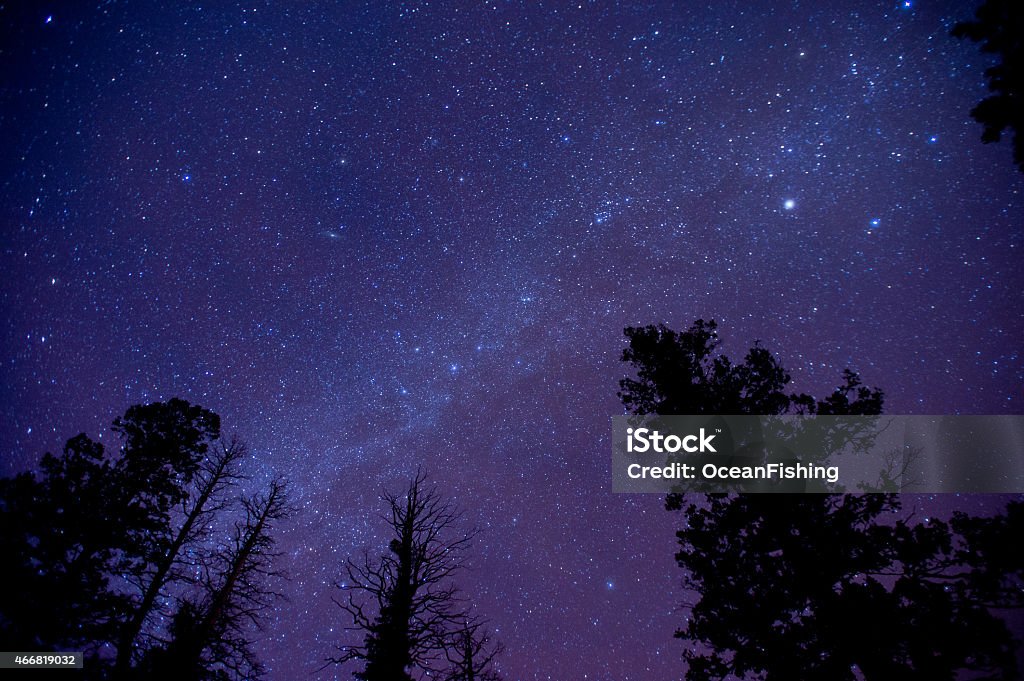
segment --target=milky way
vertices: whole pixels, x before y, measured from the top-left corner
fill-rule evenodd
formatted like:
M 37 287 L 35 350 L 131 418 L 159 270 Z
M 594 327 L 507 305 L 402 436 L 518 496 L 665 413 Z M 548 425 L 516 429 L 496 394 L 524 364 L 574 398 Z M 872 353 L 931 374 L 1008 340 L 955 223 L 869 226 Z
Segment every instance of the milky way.
M 329 597 L 345 556 L 384 549 L 376 496 L 422 467 L 482 531 L 461 586 L 506 644 L 500 667 L 508 679 L 647 679 L 679 676 L 680 572 L 672 562 L 674 517 L 653 497 L 610 492 L 610 417 L 623 411 L 616 397 L 624 326 L 662 322 L 681 329 L 697 318 L 716 318 L 732 356 L 761 339 L 793 374 L 795 389 L 820 394 L 837 384 L 847 365 L 886 391 L 889 413 L 1022 413 L 1024 183 L 1007 145 L 984 145 L 969 111 L 985 94 L 983 71 L 991 59 L 948 31 L 974 11 L 959 2 L 750 4 L 710 3 L 214 3 L 188 9 L 172 2 L 36 3 L 1 8 L 2 332 L 0 474 L 24 470 L 76 432 L 98 434 L 128 405 L 179 396 L 216 411 L 250 447 L 254 485 L 278 471 L 291 477 L 303 512 L 281 537 L 293 580 L 260 645 L 274 680 L 299 678 L 333 650 L 347 622 Z

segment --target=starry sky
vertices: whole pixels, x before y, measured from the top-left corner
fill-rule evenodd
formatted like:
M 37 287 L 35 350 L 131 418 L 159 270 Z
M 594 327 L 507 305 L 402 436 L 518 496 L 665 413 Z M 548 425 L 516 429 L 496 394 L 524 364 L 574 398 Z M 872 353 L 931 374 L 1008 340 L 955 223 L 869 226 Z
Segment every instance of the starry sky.
M 795 390 L 821 394 L 835 386 L 847 365 L 886 391 L 889 414 L 1022 413 L 1024 177 L 1012 164 L 1010 145 L 983 145 L 969 110 L 986 94 L 982 70 L 991 63 L 973 44 L 948 37 L 952 24 L 974 14 L 964 2 L 517 2 L 313 2 L 307 3 L 37 2 L 0 5 L 0 272 L 0 405 L 0 475 L 25 470 L 78 431 L 98 436 L 128 405 L 178 396 L 221 413 L 226 431 L 247 441 L 254 484 L 278 472 L 290 476 L 302 513 L 281 532 L 291 600 L 274 611 L 260 648 L 275 681 L 311 672 L 341 639 L 345 615 L 329 601 L 345 556 L 385 549 L 377 493 L 398 488 L 420 465 L 482 531 L 461 585 L 507 647 L 499 667 L 508 680 L 678 678 L 682 643 L 672 639 L 682 597 L 672 556 L 674 523 L 657 496 L 611 494 L 610 443 L 625 326 L 663 322 L 681 330 L 696 318 L 716 318 L 731 356 L 760 338 L 793 374 Z M 985 509 L 994 500 L 974 497 L 957 503 Z M 330 669 L 317 678 L 348 678 Z

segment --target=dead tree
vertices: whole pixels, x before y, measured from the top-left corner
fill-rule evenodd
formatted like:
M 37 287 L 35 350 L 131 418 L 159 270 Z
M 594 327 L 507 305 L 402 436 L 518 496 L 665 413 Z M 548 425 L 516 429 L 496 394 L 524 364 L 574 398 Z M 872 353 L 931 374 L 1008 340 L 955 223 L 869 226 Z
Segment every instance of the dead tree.
M 482 621 L 467 619 L 461 626 L 450 633 L 449 644 L 446 648 L 445 655 L 449 665 L 443 677 L 443 681 L 498 681 L 500 678 L 492 666 L 494 660 L 503 650 L 502 646 L 494 640 L 491 634 Z
M 339 655 L 327 658 L 324 667 L 356 661 L 364 663 L 355 676 L 363 681 L 400 681 L 414 678 L 411 674 L 442 674 L 445 666 L 445 652 L 453 625 L 463 618 L 452 577 L 463 567 L 465 554 L 476 532 L 458 530 L 463 515 L 434 490 L 425 487 L 425 474 L 417 473 L 403 496 L 387 493 L 381 496 L 388 509 L 385 517 L 392 535 L 387 552 L 378 560 L 371 560 L 367 553 L 359 564 L 349 559 L 346 565 L 347 579 L 338 585 L 345 593 L 343 598 L 333 600 L 352 617 L 353 625 L 348 629 L 363 634 L 362 643 L 341 646 Z
M 211 679 L 246 679 L 258 677 L 263 670 L 251 646 L 251 631 L 262 627 L 263 614 L 278 599 L 284 597 L 275 588 L 284 575 L 274 564 L 280 553 L 276 551 L 273 531 L 277 523 L 291 516 L 295 510 L 289 505 L 286 484 L 276 479 L 265 494 L 243 499 L 244 519 L 236 523 L 231 540 L 217 552 L 204 570 L 199 597 L 182 602 L 171 625 L 171 641 L 153 655 L 144 666 L 148 678 L 196 681 Z
M 120 631 L 115 668 L 117 677 L 128 676 L 136 642 L 142 632 L 147 620 L 158 609 L 158 598 L 168 585 L 182 579 L 176 568 L 188 569 L 187 564 L 182 565 L 182 551 L 200 540 L 209 521 L 229 505 L 224 493 L 243 477 L 237 472 L 238 462 L 244 457 L 246 450 L 242 443 L 234 439 L 227 445 L 222 445 L 200 464 L 194 483 L 194 493 L 181 502 L 182 522 L 166 551 L 150 572 L 141 574 L 137 579 L 132 580 L 143 595 Z

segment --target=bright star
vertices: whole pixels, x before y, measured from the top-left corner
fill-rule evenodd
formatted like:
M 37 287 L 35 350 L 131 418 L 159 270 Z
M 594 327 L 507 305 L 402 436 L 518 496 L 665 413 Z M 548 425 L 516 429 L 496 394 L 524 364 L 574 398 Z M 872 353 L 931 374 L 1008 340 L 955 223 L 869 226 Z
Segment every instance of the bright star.
M 786 199 L 783 204 L 784 209 L 788 211 L 789 210 L 793 210 L 795 207 L 795 200 L 791 199 Z

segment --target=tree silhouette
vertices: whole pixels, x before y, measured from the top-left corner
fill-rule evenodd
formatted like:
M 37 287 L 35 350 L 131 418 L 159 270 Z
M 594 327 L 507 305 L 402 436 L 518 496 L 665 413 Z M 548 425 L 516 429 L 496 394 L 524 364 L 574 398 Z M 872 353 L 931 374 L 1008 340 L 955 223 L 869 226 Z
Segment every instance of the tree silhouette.
M 445 650 L 445 655 L 449 665 L 442 681 L 497 681 L 501 678 L 492 668 L 492 662 L 503 650 L 502 646 L 495 642 L 483 622 L 466 620 L 462 626 L 450 632 L 448 645 Z
M 35 643 L 34 647 L 95 650 L 104 642 L 116 643 L 127 618 L 129 622 L 146 602 L 127 592 L 110 588 L 110 575 L 116 575 L 139 587 L 166 560 L 174 539 L 171 513 L 188 498 L 188 488 L 211 442 L 219 438 L 219 416 L 177 398 L 167 402 L 134 406 L 114 422 L 113 430 L 122 440 L 117 456 L 108 456 L 103 447 L 83 434 L 68 440 L 61 456 L 44 455 L 38 478 L 26 472 L 0 486 L 0 511 L 3 515 L 3 543 L 9 557 L 4 567 L 23 579 L 17 594 L 1 607 L 4 635 L 13 643 Z
M 747 353 L 742 364 L 735 364 L 727 357 L 716 352 L 720 342 L 715 321 L 697 320 L 686 332 L 678 333 L 663 325 L 625 328 L 625 333 L 630 345 L 623 351 L 622 360 L 632 365 L 638 377 L 621 379 L 618 397 L 633 414 L 745 414 L 776 415 L 791 412 L 807 414 L 852 415 L 881 413 L 884 397 L 880 390 L 864 387 L 856 373 L 848 369 L 843 372 L 844 383 L 825 399 L 816 402 L 810 395 L 786 393 L 785 389 L 791 378 L 770 352 L 757 342 Z
M 236 524 L 230 541 L 215 552 L 204 567 L 199 594 L 182 601 L 172 623 L 170 640 L 165 646 L 151 650 L 141 666 L 140 678 L 179 680 L 250 679 L 260 676 L 263 670 L 252 648 L 248 634 L 250 626 L 260 627 L 266 610 L 283 595 L 272 587 L 272 583 L 283 578 L 283 573 L 273 567 L 277 556 L 273 531 L 277 523 L 290 517 L 295 510 L 289 506 L 286 483 L 275 479 L 265 494 L 242 499 L 244 518 Z
M 103 446 L 82 434 L 68 440 L 60 455 L 46 454 L 41 461 L 39 478 L 28 472 L 0 482 L 0 568 L 5 589 L 0 602 L 0 641 L 8 650 L 84 650 L 92 653 L 102 642 L 113 640 L 118 614 L 128 607 L 124 596 L 109 590 L 109 577 L 119 550 L 127 543 L 128 532 L 110 502 L 114 492 L 110 462 L 105 459 Z
M 993 93 L 981 101 L 971 112 L 971 116 L 984 126 L 982 142 L 999 142 L 1005 129 L 1012 131 L 1014 160 L 1024 173 L 1024 6 L 1017 0 L 988 0 L 977 9 L 975 20 L 957 23 L 952 30 L 952 36 L 981 42 L 981 52 L 997 54 L 1000 62 L 985 71 L 989 89 Z
M 684 510 L 685 526 L 678 533 L 677 563 L 685 570 L 684 586 L 697 596 L 677 637 L 686 640 L 687 678 L 830 679 L 952 679 L 963 669 L 987 672 L 994 678 L 1014 677 L 1013 642 L 1003 622 L 992 615 L 990 605 L 1020 602 L 1021 560 L 1003 544 L 1022 526 L 1020 507 L 1003 519 L 984 521 L 957 514 L 949 523 L 929 520 L 916 524 L 901 515 L 898 495 L 674 495 L 665 500 L 669 510 Z M 865 388 L 855 372 L 844 371 L 843 384 L 823 400 L 785 392 L 790 378 L 770 352 L 756 344 L 738 366 L 717 352 L 719 341 L 714 323 L 700 320 L 679 334 L 663 326 L 625 329 L 630 343 L 622 357 L 636 369 L 636 377 L 621 380 L 620 398 L 636 414 L 880 414 L 884 398 L 880 390 Z
M 241 477 L 238 471 L 245 449 L 238 441 L 220 443 L 220 420 L 217 414 L 179 399 L 132 407 L 112 424 L 121 446 L 112 452 L 83 434 L 69 439 L 60 455 L 44 454 L 38 471 L 0 480 L 0 577 L 17 586 L 0 597 L 0 644 L 7 649 L 80 650 L 87 652 L 86 676 L 100 678 L 152 678 L 155 672 L 139 667 L 172 642 L 180 651 L 194 615 L 201 634 L 203 663 L 212 659 L 208 653 L 226 641 L 238 651 L 245 642 L 232 607 L 220 608 L 217 618 L 210 618 L 210 575 L 230 575 L 228 552 L 215 550 L 211 530 L 226 521 L 237 505 L 227 493 Z M 229 605 L 243 602 L 245 619 L 258 620 L 259 580 L 272 578 L 269 523 L 251 537 L 256 548 L 239 575 L 220 584 Z M 268 497 L 243 501 L 241 509 L 249 515 L 269 503 L 269 520 L 281 517 L 278 500 L 284 492 L 274 487 Z M 218 669 L 231 669 L 223 661 Z
M 954 514 L 950 524 L 952 531 L 964 539 L 966 549 L 957 554 L 957 561 L 970 571 L 969 587 L 972 598 L 991 607 L 1014 608 L 1024 608 L 1024 557 L 1019 549 L 1020 538 L 1024 536 L 1024 502 L 1017 501 L 1009 504 L 1005 514 L 989 518 L 974 517 L 961 513 Z
M 192 483 L 213 443 L 220 439 L 220 418 L 210 411 L 177 398 L 164 402 L 133 406 L 114 422 L 113 429 L 123 441 L 120 454 L 111 467 L 111 496 L 108 502 L 127 532 L 127 542 L 121 549 L 116 571 L 133 587 L 117 639 L 118 647 L 116 668 L 122 676 L 132 661 L 135 642 L 147 618 L 153 613 L 157 596 L 166 583 L 184 540 L 191 536 L 187 528 L 184 535 L 176 530 L 173 515 L 178 507 L 188 503 Z
M 235 439 L 228 444 L 220 446 L 212 455 L 200 463 L 195 474 L 195 493 L 181 500 L 181 522 L 170 541 L 165 544 L 163 552 L 155 555 L 156 561 L 151 565 L 144 565 L 133 575 L 141 598 L 122 628 L 119 636 L 116 669 L 118 675 L 125 675 L 130 668 L 136 641 L 142 631 L 147 618 L 154 612 L 158 597 L 168 585 L 188 577 L 175 570 L 180 564 L 183 551 L 203 539 L 204 531 L 218 513 L 228 507 L 225 491 L 240 480 L 241 476 L 237 471 L 238 464 L 245 454 L 245 447 Z
M 1016 679 L 1013 642 L 1003 622 L 992 615 L 969 568 L 973 543 L 948 523 L 932 519 L 916 524 L 905 518 L 890 520 L 901 509 L 898 495 L 869 495 L 798 495 L 780 499 L 741 495 L 692 499 L 684 508 L 686 527 L 677 533 L 681 547 L 676 559 L 686 571 L 685 586 L 701 595 L 677 636 L 690 642 L 683 656 L 689 663 L 688 679 L 711 679 L 731 675 L 771 679 L 954 679 L 961 669 L 987 673 L 986 678 Z
M 340 655 L 327 658 L 326 665 L 361 661 L 364 667 L 354 675 L 364 681 L 396 681 L 413 678 L 413 674 L 444 675 L 450 646 L 461 641 L 451 633 L 470 627 L 470 636 L 476 635 L 479 629 L 466 623 L 469 618 L 462 610 L 452 578 L 464 565 L 465 553 L 476 533 L 457 529 L 463 515 L 434 489 L 425 487 L 426 476 L 421 472 L 410 482 L 404 496 L 384 492 L 382 499 L 387 507 L 386 521 L 392 534 L 387 553 L 378 560 L 372 560 L 367 553 L 359 563 L 349 560 L 346 565 L 347 579 L 338 586 L 347 593 L 344 600 L 333 599 L 353 620 L 352 629 L 364 635 L 362 643 L 340 647 Z M 494 656 L 470 664 L 478 679 Z M 490 644 L 489 638 L 485 641 L 477 637 L 474 641 L 485 647 Z M 474 647 L 471 652 L 478 654 L 482 648 Z

